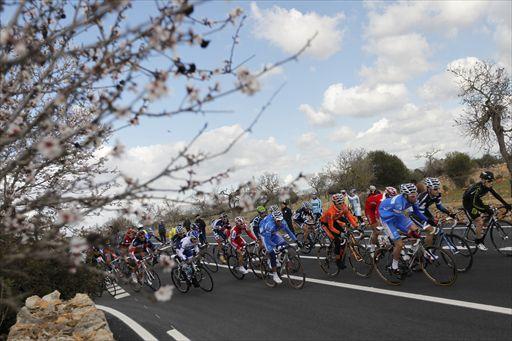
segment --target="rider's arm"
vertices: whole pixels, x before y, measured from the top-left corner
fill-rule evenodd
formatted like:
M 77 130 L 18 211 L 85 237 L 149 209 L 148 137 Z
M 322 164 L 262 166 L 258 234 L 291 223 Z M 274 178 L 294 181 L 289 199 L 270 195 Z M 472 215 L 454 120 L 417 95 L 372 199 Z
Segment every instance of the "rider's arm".
M 428 218 L 421 212 L 416 204 L 413 204 L 412 207 L 414 215 L 420 220 L 422 224 L 424 224 L 428 223 Z
M 495 189 L 491 187 L 490 189 L 490 193 L 497 199 L 505 206 L 509 206 L 509 204 L 494 190 Z
M 446 214 L 451 214 L 451 212 L 445 207 L 444 206 L 441 201 L 442 200 L 440 200 L 436 202 L 436 208 L 440 211 Z
M 481 189 L 481 185 L 479 186 L 478 186 L 473 194 L 472 202 L 474 209 L 475 207 L 478 211 L 485 212 L 489 211 L 489 206 L 484 204 L 479 195 L 479 193 Z
M 287 224 L 286 221 L 282 221 L 282 228 L 290 237 L 294 241 L 298 240 L 297 239 L 295 235 L 290 229 Z
M 246 228 L 245 229 L 245 230 L 247 234 L 252 240 L 257 241 L 257 237 L 255 235 L 251 230 L 252 229 Z

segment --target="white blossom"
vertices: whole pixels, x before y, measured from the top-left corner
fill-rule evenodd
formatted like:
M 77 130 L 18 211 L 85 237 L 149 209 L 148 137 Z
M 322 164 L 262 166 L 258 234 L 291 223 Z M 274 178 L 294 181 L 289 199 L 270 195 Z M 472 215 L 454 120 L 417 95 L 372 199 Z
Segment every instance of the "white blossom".
M 161 255 L 159 259 L 159 261 L 162 267 L 163 267 L 163 271 L 164 273 L 168 273 L 172 271 L 176 264 L 168 255 Z
M 163 286 L 158 290 L 154 293 L 156 300 L 161 302 L 165 302 L 170 300 L 172 296 L 173 292 L 173 289 L 171 285 L 167 285 Z
M 45 157 L 49 159 L 52 159 L 58 156 L 62 153 L 62 149 L 58 140 L 52 137 L 48 136 L 47 136 L 40 141 L 37 146 L 38 151 Z
M 252 95 L 259 91 L 261 87 L 259 82 L 257 78 L 253 75 L 252 75 L 248 69 L 244 68 L 240 68 L 237 72 L 237 76 L 238 82 L 237 86 L 241 86 L 241 92 L 250 95 Z

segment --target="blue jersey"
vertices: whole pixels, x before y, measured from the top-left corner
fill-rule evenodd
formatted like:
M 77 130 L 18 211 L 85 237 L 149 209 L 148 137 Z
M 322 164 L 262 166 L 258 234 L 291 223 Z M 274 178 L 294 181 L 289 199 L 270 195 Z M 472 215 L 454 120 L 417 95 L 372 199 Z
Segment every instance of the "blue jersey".
M 267 237 L 275 234 L 281 229 L 285 231 L 294 241 L 296 240 L 296 236 L 295 235 L 290 229 L 287 224 L 284 220 L 282 221 L 280 226 L 277 225 L 271 213 L 264 218 L 264 219 L 260 221 L 260 234 L 265 237 Z
M 322 201 L 318 198 L 316 199 L 312 199 L 311 202 L 312 210 L 313 214 L 322 214 L 323 210 L 322 209 Z
M 393 197 L 385 199 L 380 203 L 379 210 L 379 214 L 382 220 L 389 220 L 399 216 L 405 216 L 405 212 L 410 210 L 411 208 L 415 216 L 421 220 L 421 224 L 427 222 L 427 219 L 423 213 L 421 212 L 416 203 L 412 204 L 402 195 L 398 195 Z

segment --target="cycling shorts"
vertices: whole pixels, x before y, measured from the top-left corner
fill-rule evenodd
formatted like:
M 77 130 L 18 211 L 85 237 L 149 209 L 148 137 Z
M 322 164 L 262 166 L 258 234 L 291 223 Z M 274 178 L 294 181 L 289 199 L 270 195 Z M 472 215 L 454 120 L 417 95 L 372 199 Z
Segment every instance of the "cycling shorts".
M 388 219 L 381 219 L 384 230 L 391 240 L 395 241 L 400 239 L 400 235 L 399 230 L 405 234 L 409 233 L 409 229 L 413 223 L 411 219 L 403 215 L 397 215 L 393 217 Z
M 280 234 L 276 233 L 268 235 L 269 234 L 263 235 L 262 234 L 263 243 L 267 252 L 272 252 L 275 247 L 282 245 L 286 245 L 288 244 Z
M 471 219 L 472 220 L 476 219 L 481 216 L 482 212 L 473 206 L 473 205 L 466 203 L 463 202 L 463 206 L 467 214 Z
M 240 251 L 243 249 L 246 244 L 245 240 L 240 236 L 235 237 L 237 238 L 231 239 L 231 245 L 239 251 Z

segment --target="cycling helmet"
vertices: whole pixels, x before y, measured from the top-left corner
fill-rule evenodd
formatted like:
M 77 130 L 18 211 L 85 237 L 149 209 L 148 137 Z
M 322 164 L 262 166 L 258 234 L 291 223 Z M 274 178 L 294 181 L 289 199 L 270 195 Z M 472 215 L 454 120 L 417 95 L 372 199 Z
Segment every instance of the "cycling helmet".
M 390 197 L 396 196 L 397 194 L 397 190 L 393 187 L 389 186 L 385 188 L 385 193 Z
M 244 217 L 240 216 L 239 216 L 235 218 L 235 224 L 237 225 L 241 225 L 245 224 L 245 220 Z
M 221 219 L 228 219 L 228 215 L 226 213 L 222 213 L 220 216 Z
M 176 233 L 178 234 L 182 234 L 187 232 L 185 228 L 186 227 L 184 227 L 180 225 L 176 227 Z
M 138 224 L 137 228 L 139 231 L 143 229 L 144 225 L 143 227 L 143 224 Z
M 266 212 L 266 208 L 263 206 L 258 206 L 256 209 L 258 213 L 262 213 Z
M 413 194 L 417 194 L 417 188 L 414 184 L 410 183 L 405 183 L 407 184 L 401 184 L 400 187 L 400 193 L 403 194 L 408 195 Z
M 269 211 L 272 213 L 278 211 L 276 212 L 281 212 L 278 206 L 277 205 L 273 205 L 269 207 Z
M 196 240 L 199 236 L 199 232 L 194 230 L 190 230 L 192 231 L 189 231 L 187 235 L 192 239 L 192 238 L 196 238 Z
M 496 180 L 495 179 L 493 172 L 489 171 L 485 171 L 480 174 L 480 178 L 483 180 L 490 181 Z
M 272 217 L 273 215 L 274 220 L 279 221 L 283 220 L 283 215 L 281 211 L 277 210 L 272 212 Z
M 303 203 L 302 206 L 303 209 L 310 210 L 312 209 L 312 206 L 310 202 L 307 201 Z
M 199 228 L 199 227 L 196 223 L 192 223 L 191 225 L 191 229 L 194 230 L 198 230 Z
M 348 195 L 347 194 L 347 191 L 343 189 L 344 190 L 341 190 L 340 194 L 344 196 Z
M 142 235 L 145 239 L 147 232 L 144 230 L 139 230 L 137 233 L 137 237 L 142 237 Z
M 441 185 L 439 179 L 437 178 L 433 178 L 429 177 L 424 180 L 424 184 L 428 187 L 427 188 L 435 189 L 439 189 Z
M 337 205 L 339 205 L 343 203 L 344 199 L 343 200 L 343 195 L 336 193 L 338 194 L 334 194 L 331 198 L 333 203 Z

